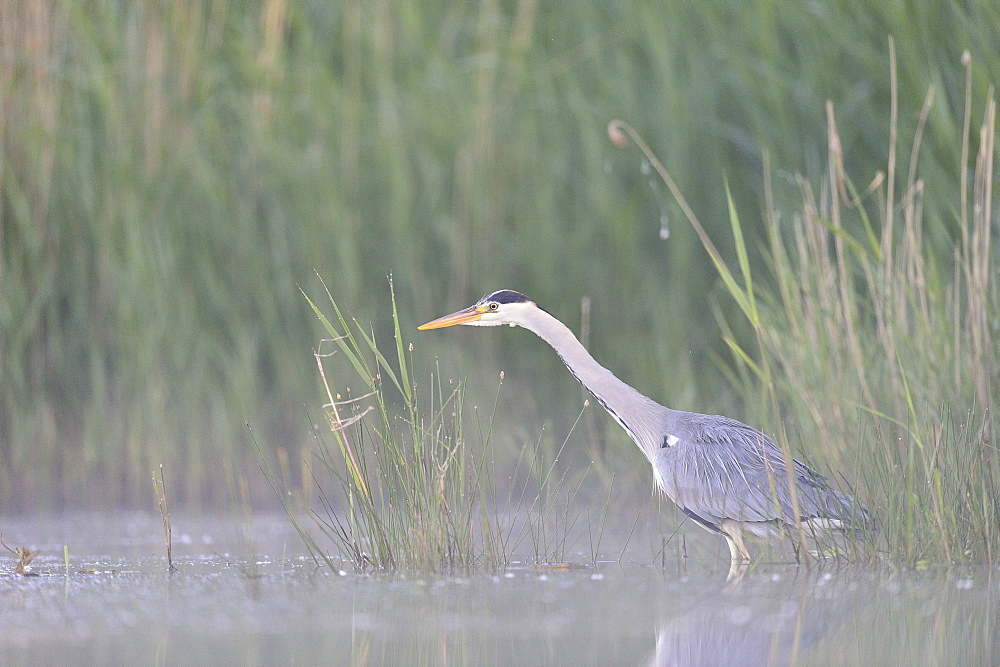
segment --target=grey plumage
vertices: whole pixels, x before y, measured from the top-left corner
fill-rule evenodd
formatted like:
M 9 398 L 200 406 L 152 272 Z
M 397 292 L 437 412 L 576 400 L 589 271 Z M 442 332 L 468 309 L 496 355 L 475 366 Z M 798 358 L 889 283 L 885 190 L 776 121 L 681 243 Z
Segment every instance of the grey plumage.
M 521 293 L 503 289 L 486 296 L 470 307 L 420 326 L 422 330 L 462 324 L 476 326 L 512 325 L 529 329 L 552 346 L 569 369 L 631 437 L 652 465 L 656 481 L 661 490 L 699 525 L 726 537 L 734 561 L 750 559 L 743 538 L 744 531 L 763 536 L 778 526 L 793 527 L 802 521 L 810 528 L 858 528 L 869 520 L 867 513 L 851 497 L 832 488 L 829 479 L 794 459 L 790 476 L 781 451 L 767 435 L 733 418 L 672 410 L 641 394 L 595 361 L 567 327 Z M 798 508 L 798 517 L 793 508 L 792 479 Z
M 725 518 L 743 522 L 762 522 L 778 520 L 787 525 L 796 523 L 787 465 L 781 451 L 766 435 L 736 420 L 725 417 L 672 411 L 672 424 L 667 428 L 679 438 L 675 446 L 662 448 L 655 454 L 652 463 L 664 492 L 695 519 L 710 528 L 718 527 Z M 828 479 L 796 460 L 792 460 L 800 521 L 815 518 L 843 521 L 854 515 L 854 502 L 850 497 L 832 488 Z

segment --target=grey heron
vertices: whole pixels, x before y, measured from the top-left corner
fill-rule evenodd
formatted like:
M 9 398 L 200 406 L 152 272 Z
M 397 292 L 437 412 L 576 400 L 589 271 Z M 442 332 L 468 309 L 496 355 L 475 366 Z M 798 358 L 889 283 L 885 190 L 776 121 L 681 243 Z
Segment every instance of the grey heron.
M 797 460 L 791 460 L 791 475 L 781 450 L 765 433 L 729 417 L 674 410 L 655 402 L 615 376 L 595 360 L 566 325 L 524 295 L 512 290 L 500 290 L 483 297 L 475 305 L 420 325 L 421 330 L 460 325 L 483 326 L 517 325 L 533 332 L 553 348 L 570 371 L 635 442 L 651 464 L 657 486 L 695 523 L 726 538 L 733 562 L 751 560 L 743 535 L 747 533 L 761 537 L 773 534 L 776 527 L 797 528 L 800 523 L 812 530 L 833 528 L 858 530 L 869 520 L 866 512 L 848 495 L 834 489 L 826 477 Z M 794 479 L 794 497 L 789 483 Z

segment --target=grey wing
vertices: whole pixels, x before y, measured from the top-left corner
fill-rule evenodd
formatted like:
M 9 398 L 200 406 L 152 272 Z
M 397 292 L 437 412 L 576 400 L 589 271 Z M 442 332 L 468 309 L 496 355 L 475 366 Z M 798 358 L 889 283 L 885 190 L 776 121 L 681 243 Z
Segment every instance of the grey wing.
M 654 470 L 664 492 L 687 513 L 700 522 L 715 528 L 724 519 L 748 522 L 779 520 L 789 525 L 795 521 L 787 471 L 781 452 L 766 435 L 738 421 L 722 417 L 696 415 L 702 420 L 682 430 L 673 446 L 660 449 L 654 457 Z M 793 461 L 800 519 L 818 517 L 845 520 L 852 515 L 853 500 L 830 487 L 827 479 L 798 461 Z

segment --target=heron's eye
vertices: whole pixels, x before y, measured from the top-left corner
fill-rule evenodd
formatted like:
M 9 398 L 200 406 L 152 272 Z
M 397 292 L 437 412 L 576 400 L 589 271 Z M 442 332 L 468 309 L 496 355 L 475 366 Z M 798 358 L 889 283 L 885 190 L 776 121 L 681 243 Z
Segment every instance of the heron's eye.
M 490 302 L 488 306 L 489 310 L 492 311 L 497 311 L 499 307 L 499 303 L 495 302 Z

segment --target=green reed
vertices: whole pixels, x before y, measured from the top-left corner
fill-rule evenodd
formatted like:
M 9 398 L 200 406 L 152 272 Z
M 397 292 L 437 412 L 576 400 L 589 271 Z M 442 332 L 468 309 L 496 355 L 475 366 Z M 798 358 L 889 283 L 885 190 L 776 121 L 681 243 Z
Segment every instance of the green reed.
M 420 386 L 413 374 L 414 345 L 404 346 L 394 289 L 390 280 L 394 345 L 387 357 L 372 331 L 347 318 L 327 290 L 331 318 L 307 296 L 308 303 L 330 337 L 314 352 L 332 438 L 317 436 L 304 474 L 310 477 L 312 530 L 304 523 L 287 484 L 265 464 L 266 475 L 313 556 L 336 568 L 337 562 L 329 547 L 359 570 L 442 570 L 497 569 L 506 566 L 516 549 L 530 542 L 528 557 L 540 562 L 562 559 L 578 511 L 573 506 L 574 497 L 554 475 L 551 461 L 546 467 L 542 443 L 525 447 L 502 487 L 495 482 L 497 462 L 493 459 L 494 419 L 500 397 L 499 385 L 487 415 L 474 408 L 470 422 L 461 383 L 443 382 L 439 371 L 432 374 L 429 386 Z
M 749 411 L 774 428 L 787 457 L 792 435 L 805 458 L 831 472 L 875 512 L 880 530 L 865 537 L 868 552 L 905 563 L 995 561 L 1000 545 L 1000 459 L 996 446 L 997 425 L 993 403 L 1000 353 L 995 321 L 1000 295 L 991 226 L 995 155 L 996 104 L 992 87 L 983 106 L 980 132 L 973 139 L 971 65 L 966 57 L 967 87 L 964 127 L 954 139 L 956 161 L 963 165 L 960 189 L 950 192 L 921 177 L 919 157 L 934 101 L 934 88 L 929 89 L 909 145 L 909 169 L 900 170 L 897 96 L 892 91 L 888 164 L 859 188 L 849 175 L 834 104 L 828 102 L 828 175 L 817 185 L 801 175 L 794 179 L 801 205 L 790 213 L 777 210 L 773 182 L 766 181 L 768 240 L 760 249 L 768 270 L 767 282 L 753 273 L 742 223 L 730 196 L 730 220 L 739 269 L 731 269 L 669 176 L 632 128 L 619 122 L 610 127 L 611 138 L 624 146 L 626 135 L 639 143 L 681 205 L 754 335 L 751 348 L 731 334 L 731 317 L 719 314 L 733 358 L 730 381 L 741 388 Z M 924 238 L 931 197 L 951 199 L 954 243 L 951 253 L 935 252 Z M 896 81 L 894 51 L 890 48 L 890 68 Z
M 921 152 L 923 178 L 957 191 L 960 176 L 951 150 L 961 118 L 962 77 L 951 70 L 962 48 L 972 51 L 976 97 L 1000 76 L 995 43 L 1000 21 L 997 3 L 880 3 L 852 0 L 815 7 L 793 0 L 759 3 L 482 2 L 390 3 L 265 0 L 231 3 L 9 0 L 0 16 L 0 499 L 6 508 L 136 504 L 147 500 L 148 471 L 161 463 L 174 473 L 176 503 L 227 503 L 220 459 L 251 460 L 243 423 L 252 420 L 262 441 L 283 443 L 292 462 L 306 446 L 297 409 L 308 398 L 314 371 L 307 354 L 317 324 L 297 292 L 315 267 L 328 277 L 338 299 L 385 336 L 393 326 L 367 296 L 388 272 L 396 276 L 400 310 L 406 318 L 463 303 L 497 287 L 520 288 L 568 322 L 582 301 L 592 303 L 592 351 L 631 383 L 673 407 L 734 413 L 742 397 L 723 385 L 711 359 L 723 352 L 711 310 L 714 270 L 666 192 L 634 155 L 614 150 L 602 137 L 609 118 L 623 117 L 647 136 L 715 238 L 725 238 L 727 205 L 717 186 L 724 174 L 740 211 L 764 209 L 760 151 L 817 183 L 822 179 L 823 100 L 835 99 L 853 174 L 886 161 L 888 80 L 885 35 L 896 36 L 901 106 L 920 103 L 927 80 L 940 90 Z M 490 371 L 468 376 L 473 395 L 489 394 L 502 356 L 511 391 L 511 422 L 565 429 L 576 419 L 578 389 L 548 350 L 506 337 L 479 341 L 474 353 L 432 339 L 423 349 L 451 355 L 444 369 L 480 367 Z M 640 459 L 594 456 L 626 445 L 603 418 L 596 418 L 588 451 L 563 458 L 597 459 L 596 476 L 606 486 L 615 474 L 638 475 Z M 929 246 L 946 243 L 951 203 L 935 195 L 923 201 Z M 510 461 L 536 430 L 500 439 Z M 797 195 L 776 187 L 776 207 L 788 211 Z M 900 116 L 899 136 L 913 135 L 915 116 Z M 618 308 L 623 293 L 634 296 L 635 308 Z M 266 498 L 264 486 L 251 479 L 251 495 Z M 746 218 L 748 240 L 764 233 Z

